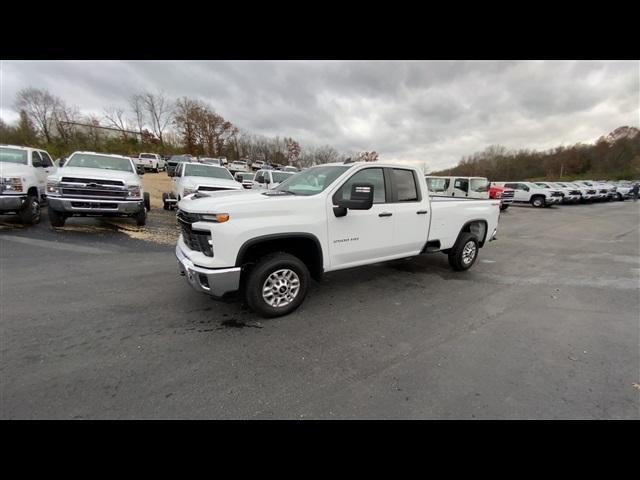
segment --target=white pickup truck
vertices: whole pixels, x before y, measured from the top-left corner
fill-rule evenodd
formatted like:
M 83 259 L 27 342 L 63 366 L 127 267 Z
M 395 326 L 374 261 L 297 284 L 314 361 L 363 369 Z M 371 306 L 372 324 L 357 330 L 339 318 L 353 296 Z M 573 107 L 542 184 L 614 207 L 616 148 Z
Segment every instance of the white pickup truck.
M 550 206 L 562 203 L 564 196 L 562 192 L 558 190 L 544 188 L 531 182 L 492 182 L 490 185 L 512 189 L 514 190 L 513 203 L 528 203 L 537 208 Z
M 166 169 L 166 163 L 163 158 L 163 157 L 158 154 L 154 153 L 140 153 L 138 157 L 134 159 L 134 163 L 138 166 L 140 166 L 148 170 L 155 171 L 153 172 L 157 173 L 161 170 Z
M 244 190 L 242 185 L 237 181 L 225 167 L 196 162 L 180 162 L 177 166 L 171 178 L 171 192 L 162 194 L 164 210 L 170 210 L 184 197 L 195 193 L 206 194 L 209 192 L 215 192 L 223 190 Z
M 219 297 L 241 290 L 249 308 L 263 316 L 272 317 L 288 314 L 297 308 L 305 298 L 310 278 L 318 279 L 326 272 L 435 252 L 446 253 L 454 270 L 466 270 L 474 264 L 480 248 L 496 238 L 500 200 L 430 198 L 424 176 L 418 169 L 395 164 L 358 162 L 328 164 L 311 168 L 291 177 L 272 190 L 241 192 L 220 192 L 214 196 L 202 198 L 186 197 L 179 203 L 177 216 L 181 232 L 176 248 L 179 271 L 195 290 Z
M 47 177 L 46 191 L 50 224 L 54 227 L 63 227 L 67 218 L 75 216 L 108 217 L 130 217 L 135 219 L 138 227 L 146 224 L 146 211 L 150 209 L 150 195 L 143 191 L 142 181 L 133 162 L 130 157 L 102 153 L 77 151 L 70 155 L 63 167 L 58 169 L 56 173 Z
M 18 214 L 23 224 L 32 224 L 40 222 L 40 205 L 46 194 L 46 183 L 47 175 L 54 173 L 57 169 L 48 153 L 44 150 L 12 145 L 0 145 L 0 215 L 9 214 Z

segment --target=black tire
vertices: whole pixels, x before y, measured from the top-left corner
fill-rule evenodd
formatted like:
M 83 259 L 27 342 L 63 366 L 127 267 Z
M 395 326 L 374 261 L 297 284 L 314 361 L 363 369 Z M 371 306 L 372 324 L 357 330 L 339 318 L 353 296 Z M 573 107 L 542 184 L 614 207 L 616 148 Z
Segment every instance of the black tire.
M 462 232 L 453 248 L 449 249 L 448 257 L 449 263 L 454 271 L 461 271 L 468 270 L 475 262 L 478 256 L 479 244 L 476 236 L 468 232 Z M 473 244 L 471 261 L 469 261 L 469 251 L 465 250 L 469 244 Z
M 170 210 L 170 207 L 167 201 L 168 197 L 168 195 L 166 192 L 162 194 L 163 206 L 164 210 Z
M 146 217 L 147 217 L 146 213 L 146 209 L 143 208 L 142 210 L 135 215 L 136 222 L 137 226 L 144 226 L 146 223 Z
M 509 205 L 501 204 L 500 206 L 500 210 L 503 211 L 507 209 L 508 209 Z
M 544 197 L 540 196 L 535 196 L 531 199 L 531 203 L 533 207 L 540 208 L 546 206 L 546 202 Z
M 310 279 L 310 274 L 305 264 L 298 258 L 290 254 L 282 252 L 277 252 L 263 256 L 247 274 L 244 291 L 245 300 L 250 309 L 259 315 L 266 318 L 273 318 L 289 314 L 300 306 L 306 296 Z M 263 287 L 271 275 L 284 270 L 292 271 L 297 277 L 298 288 L 292 300 L 284 306 L 272 306 L 263 296 Z M 280 301 L 275 298 L 286 293 L 286 291 L 281 292 L 274 291 L 274 301 Z M 291 288 L 290 279 L 282 288 Z
M 48 214 L 51 227 L 63 227 L 65 223 L 67 216 L 62 212 L 60 212 L 49 207 L 48 210 Z
M 619 193 L 617 193 L 617 200 L 620 201 L 624 201 L 624 200 L 623 196 Z
M 36 224 L 40 222 L 41 214 L 40 202 L 37 195 L 32 194 L 28 194 L 27 198 L 23 207 L 19 212 L 19 214 L 21 221 L 24 225 L 31 225 Z
M 150 211 L 151 209 L 150 199 L 150 195 L 148 192 L 144 192 L 143 197 L 144 201 L 144 205 L 147 211 Z

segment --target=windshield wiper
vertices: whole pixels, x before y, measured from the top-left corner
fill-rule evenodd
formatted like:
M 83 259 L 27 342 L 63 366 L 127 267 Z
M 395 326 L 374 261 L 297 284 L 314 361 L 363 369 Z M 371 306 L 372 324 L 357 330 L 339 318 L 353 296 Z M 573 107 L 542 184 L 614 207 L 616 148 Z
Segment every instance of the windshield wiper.
M 272 196 L 280 194 L 284 194 L 297 195 L 296 193 L 288 190 L 269 190 L 265 192 L 263 192 L 263 195 Z

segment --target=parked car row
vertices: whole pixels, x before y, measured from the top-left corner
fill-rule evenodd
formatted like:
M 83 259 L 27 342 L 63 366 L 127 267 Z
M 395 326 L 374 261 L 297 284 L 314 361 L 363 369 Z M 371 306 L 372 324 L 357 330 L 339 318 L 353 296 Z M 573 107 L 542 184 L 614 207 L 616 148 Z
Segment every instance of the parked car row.
M 633 186 L 632 182 L 626 181 L 601 181 L 581 180 L 570 182 L 533 182 L 523 181 L 489 182 L 487 178 L 483 177 L 426 176 L 426 181 L 432 196 L 500 199 L 502 211 L 512 204 L 529 204 L 535 207 L 549 207 L 553 205 L 617 200 L 622 201 L 633 196 L 632 190 Z

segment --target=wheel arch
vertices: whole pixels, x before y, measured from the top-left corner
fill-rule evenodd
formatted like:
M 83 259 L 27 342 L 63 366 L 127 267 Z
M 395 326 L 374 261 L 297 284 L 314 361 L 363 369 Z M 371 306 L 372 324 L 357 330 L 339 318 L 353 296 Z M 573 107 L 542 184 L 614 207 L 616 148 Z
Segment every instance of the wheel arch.
M 462 227 L 455 242 L 457 243 L 462 233 L 467 232 L 472 234 L 476 236 L 478 240 L 479 247 L 483 247 L 486 240 L 487 235 L 488 231 L 488 224 L 486 220 L 482 219 L 474 219 L 466 222 Z
M 271 234 L 259 236 L 246 241 L 240 248 L 236 257 L 235 267 L 242 267 L 253 262 L 262 256 L 271 253 L 279 251 L 285 252 L 293 255 L 300 259 L 307 267 L 312 277 L 317 280 L 321 278 L 323 271 L 323 254 L 320 242 L 316 236 L 310 233 L 300 232 L 292 232 L 294 233 Z

